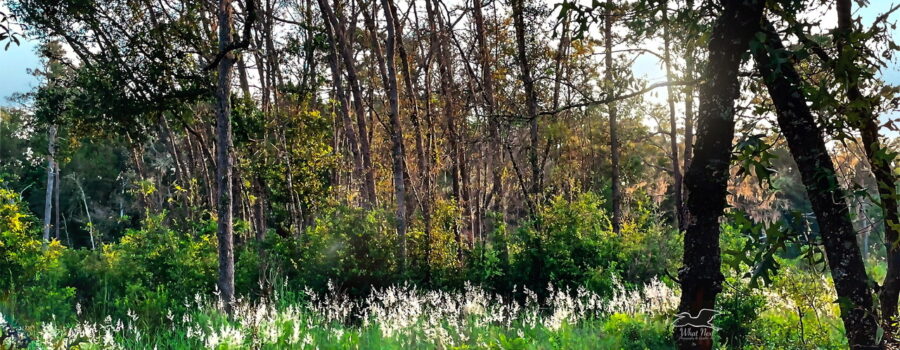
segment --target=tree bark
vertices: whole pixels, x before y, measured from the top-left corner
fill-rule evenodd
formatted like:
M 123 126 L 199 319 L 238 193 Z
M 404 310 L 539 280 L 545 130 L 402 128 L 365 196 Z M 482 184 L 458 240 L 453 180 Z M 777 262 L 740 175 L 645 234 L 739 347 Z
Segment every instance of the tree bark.
M 703 309 L 714 309 L 717 294 L 722 290 L 721 255 L 719 244 L 719 219 L 726 205 L 727 186 L 734 129 L 734 101 L 741 95 L 738 74 L 743 54 L 747 52 L 751 38 L 758 30 L 764 4 L 762 0 L 724 2 L 724 10 L 716 22 L 708 44 L 709 60 L 706 72 L 706 81 L 701 85 L 696 153 L 685 178 L 685 185 L 688 191 L 687 204 L 689 215 L 686 219 L 683 265 L 679 272 L 682 295 L 678 311 L 696 315 Z M 675 329 L 675 338 L 681 349 L 712 349 L 712 339 L 705 337 L 692 338 L 680 336 L 680 329 Z
M 619 166 L 619 147 L 617 117 L 617 107 L 616 102 L 612 102 L 607 105 L 609 116 L 609 122 L 611 169 L 611 179 L 612 228 L 614 233 L 618 234 L 621 230 L 622 212 Z M 612 34 L 613 10 L 614 5 L 612 0 L 607 0 L 604 12 L 604 34 L 605 56 L 605 76 L 604 83 L 607 96 L 614 96 L 614 82 L 612 48 L 614 39 Z
M 399 113 L 399 98 L 395 59 L 395 54 L 397 43 L 395 21 L 391 8 L 391 0 L 381 0 L 387 24 L 386 53 L 386 62 L 388 78 L 386 84 L 389 103 L 389 115 L 390 123 L 392 166 L 396 208 L 396 227 L 400 242 L 401 271 L 406 268 L 407 247 L 406 237 L 407 225 L 407 201 L 405 171 L 405 152 L 403 142 L 403 133 Z
M 55 186 L 54 182 L 55 178 L 54 174 L 56 168 L 55 161 L 55 154 L 57 133 L 57 129 L 56 125 L 51 125 L 48 132 L 48 145 L 47 168 L 47 186 L 46 190 L 44 211 L 43 230 L 43 241 L 46 242 L 50 240 L 50 232 L 52 224 L 53 192 Z
M 838 66 L 835 73 L 845 86 L 848 102 L 848 120 L 854 121 L 860 133 L 867 160 L 877 183 L 880 205 L 883 211 L 884 233 L 884 243 L 886 251 L 887 271 L 879 297 L 882 325 L 885 329 L 885 341 L 896 343 L 898 300 L 900 296 L 900 230 L 900 214 L 898 214 L 898 198 L 896 188 L 897 179 L 892 171 L 892 159 L 888 158 L 887 153 L 879 138 L 878 117 L 873 114 L 871 102 L 861 92 L 858 68 L 853 63 L 856 57 L 847 57 L 852 51 L 844 49 L 851 45 L 849 35 L 853 34 L 852 17 L 852 2 L 848 0 L 837 0 L 838 30 L 836 34 L 835 43 L 839 53 L 838 62 L 851 62 L 850 66 L 842 69 Z
M 525 193 L 526 198 L 531 197 L 532 203 L 542 190 L 542 176 L 538 158 L 539 144 L 539 130 L 537 104 L 538 102 L 531 70 L 531 66 L 527 56 L 526 35 L 526 27 L 524 15 L 525 5 L 523 0 L 512 0 L 512 6 L 516 44 L 517 56 L 517 60 L 520 66 L 520 78 L 524 86 L 527 109 L 527 116 L 529 120 L 530 129 L 529 127 L 530 143 L 528 156 L 531 169 L 531 187 L 529 193 Z M 535 207 L 530 209 L 534 211 Z
M 231 123 L 231 82 L 235 58 L 232 52 L 227 52 L 223 58 L 218 63 L 218 73 L 215 94 L 215 102 L 217 146 L 216 153 L 217 158 L 216 179 L 218 190 L 217 210 L 218 218 L 217 236 L 218 240 L 218 281 L 219 297 L 227 314 L 231 314 L 234 301 L 234 263 L 233 240 L 233 190 L 232 172 L 233 168 L 232 160 Z M 218 27 L 218 48 L 220 52 L 226 52 L 232 44 L 233 8 L 230 0 L 219 0 L 217 9 Z
M 60 168 L 58 162 L 54 162 L 54 169 L 55 167 L 54 176 L 54 209 L 53 209 L 55 218 L 54 219 L 55 240 L 60 240 L 60 230 L 61 226 L 60 217 L 60 193 L 61 189 L 60 174 Z
M 791 63 L 780 38 L 771 23 L 766 23 L 765 49 L 754 50 L 753 55 L 776 109 L 778 124 L 787 141 L 789 149 L 798 166 L 822 236 L 828 262 L 837 292 L 846 334 L 851 348 L 876 348 L 875 336 L 878 325 L 874 313 L 870 286 L 851 220 L 844 192 L 839 186 L 833 164 L 822 136 L 822 132 L 816 124 L 801 87 L 801 78 Z

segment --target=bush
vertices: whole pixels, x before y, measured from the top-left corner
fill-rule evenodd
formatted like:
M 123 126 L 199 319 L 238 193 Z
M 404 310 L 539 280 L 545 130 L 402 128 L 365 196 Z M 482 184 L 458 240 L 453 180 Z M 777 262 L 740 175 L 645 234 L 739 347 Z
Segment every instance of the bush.
M 325 290 L 327 284 L 330 280 L 353 296 L 364 295 L 373 287 L 385 287 L 398 279 L 397 237 L 389 218 L 393 215 L 387 211 L 377 210 L 368 211 L 340 206 L 331 209 L 315 222 L 314 226 L 299 237 L 285 237 L 270 235 L 264 247 L 267 256 L 265 260 L 268 269 L 273 270 L 271 280 L 286 280 L 297 288 L 308 287 L 318 290 Z M 249 260 L 253 253 L 248 253 Z
M 608 318 L 603 326 L 604 333 L 609 336 L 609 344 L 605 344 L 604 348 L 617 349 L 633 349 L 637 350 L 650 349 L 661 349 L 674 348 L 671 339 L 671 333 L 667 320 L 657 321 L 645 316 L 634 316 L 617 313 L 612 315 Z
M 38 320 L 51 315 L 66 316 L 71 307 L 74 291 L 70 288 L 59 288 L 56 284 L 66 273 L 59 259 L 67 250 L 57 241 L 43 242 L 38 238 L 41 234 L 38 228 L 37 219 L 29 212 L 17 193 L 0 187 L 0 302 L 23 320 Z
M 765 298 L 756 291 L 738 281 L 734 281 L 717 300 L 717 309 L 720 313 L 713 319 L 715 326 L 719 329 L 716 333 L 719 342 L 728 348 L 737 349 L 742 349 L 747 341 L 747 336 L 754 327 L 759 316 L 766 302 Z
M 129 311 L 136 312 L 151 320 L 159 320 L 171 310 L 181 309 L 185 299 L 190 299 L 196 294 L 208 294 L 214 290 L 217 273 L 217 258 L 215 232 L 215 222 L 209 222 L 198 232 L 185 233 L 172 230 L 164 225 L 164 214 L 147 217 L 143 222 L 143 229 L 128 229 L 119 242 L 106 244 L 98 251 L 80 250 L 69 253 L 64 259 L 71 271 L 65 283 L 70 286 L 77 287 L 79 298 L 86 308 L 101 314 L 123 315 Z
M 476 281 L 487 283 L 495 290 L 510 290 L 514 285 L 525 286 L 543 296 L 549 283 L 560 287 L 586 286 L 590 290 L 606 295 L 610 295 L 615 287 L 614 281 L 627 281 L 627 287 L 635 287 L 647 282 L 654 276 L 663 275 L 673 262 L 679 251 L 676 235 L 662 224 L 650 206 L 637 208 L 618 235 L 613 233 L 610 220 L 604 208 L 604 202 L 598 195 L 584 192 L 571 201 L 560 196 L 552 199 L 540 209 L 535 220 L 526 223 L 507 238 L 506 227 L 502 226 L 492 233 L 490 243 L 476 250 L 477 258 L 470 259 L 469 274 Z

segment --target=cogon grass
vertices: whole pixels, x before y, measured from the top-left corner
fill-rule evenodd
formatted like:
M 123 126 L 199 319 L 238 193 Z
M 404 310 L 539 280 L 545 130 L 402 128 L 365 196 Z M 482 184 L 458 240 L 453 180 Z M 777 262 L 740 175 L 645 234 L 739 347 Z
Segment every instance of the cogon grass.
M 584 288 L 550 288 L 545 304 L 538 304 L 536 293 L 523 289 L 525 301 L 511 300 L 469 284 L 457 292 L 424 290 L 407 284 L 373 290 L 365 299 L 352 300 L 330 283 L 327 292 L 319 294 L 305 289 L 306 301 L 284 305 L 277 294 L 271 299 L 237 301 L 233 319 L 226 318 L 215 296 L 198 296 L 184 304 L 189 311 L 179 316 L 167 312 L 164 327 L 147 328 L 138 315 L 131 312 L 123 319 L 108 317 L 99 321 L 81 320 L 76 323 L 48 322 L 37 326 L 38 339 L 32 346 L 43 349 L 66 349 L 74 347 L 81 349 L 187 349 L 196 348 L 219 349 L 390 349 L 414 348 L 437 349 L 493 348 L 594 348 L 616 336 L 604 328 L 604 320 L 614 315 L 656 320 L 658 332 L 667 333 L 667 317 L 677 305 L 678 297 L 674 291 L 656 278 L 637 290 L 627 290 L 619 284 L 611 298 L 604 298 Z

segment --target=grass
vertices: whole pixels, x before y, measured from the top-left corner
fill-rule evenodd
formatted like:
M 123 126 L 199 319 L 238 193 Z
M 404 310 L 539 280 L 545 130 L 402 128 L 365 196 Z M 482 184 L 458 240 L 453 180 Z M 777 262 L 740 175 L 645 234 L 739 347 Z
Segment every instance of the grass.
M 544 306 L 538 306 L 535 294 L 525 291 L 526 301 L 512 301 L 471 286 L 455 293 L 421 290 L 411 286 L 397 286 L 374 291 L 364 300 L 352 301 L 333 288 L 322 295 L 306 290 L 304 302 L 287 302 L 277 296 L 270 300 L 240 301 L 235 305 L 234 318 L 225 317 L 214 297 L 197 296 L 184 305 L 189 312 L 179 315 L 169 312 L 163 320 L 147 320 L 131 312 L 123 319 L 81 320 L 75 323 L 49 322 L 26 327 L 36 340 L 29 347 L 44 349 L 384 349 L 650 349 L 672 347 L 668 339 L 671 329 L 668 321 L 677 301 L 676 293 L 664 284 L 654 280 L 641 290 L 618 293 L 611 298 L 602 298 L 583 289 L 553 291 Z

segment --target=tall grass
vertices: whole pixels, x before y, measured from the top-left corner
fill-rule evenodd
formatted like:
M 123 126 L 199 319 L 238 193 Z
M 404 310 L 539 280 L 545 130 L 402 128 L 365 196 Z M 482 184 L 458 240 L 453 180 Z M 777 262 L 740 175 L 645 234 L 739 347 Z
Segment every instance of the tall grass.
M 233 318 L 226 317 L 215 297 L 197 295 L 183 305 L 189 312 L 179 315 L 169 312 L 163 321 L 145 320 L 133 312 L 123 319 L 81 320 L 76 323 L 49 322 L 33 326 L 36 340 L 31 346 L 49 349 L 247 349 L 527 349 L 561 348 L 572 349 L 621 348 L 653 348 L 668 347 L 668 316 L 677 305 L 677 297 L 673 289 L 655 279 L 639 290 L 627 291 L 621 288 L 610 298 L 603 298 L 585 289 L 552 289 L 548 299 L 539 304 L 535 293 L 520 288 L 525 300 L 511 300 L 470 285 L 457 292 L 429 291 L 409 285 L 399 285 L 373 291 L 364 299 L 353 301 L 333 286 L 321 295 L 308 290 L 296 294 L 283 290 L 270 299 L 237 301 Z

